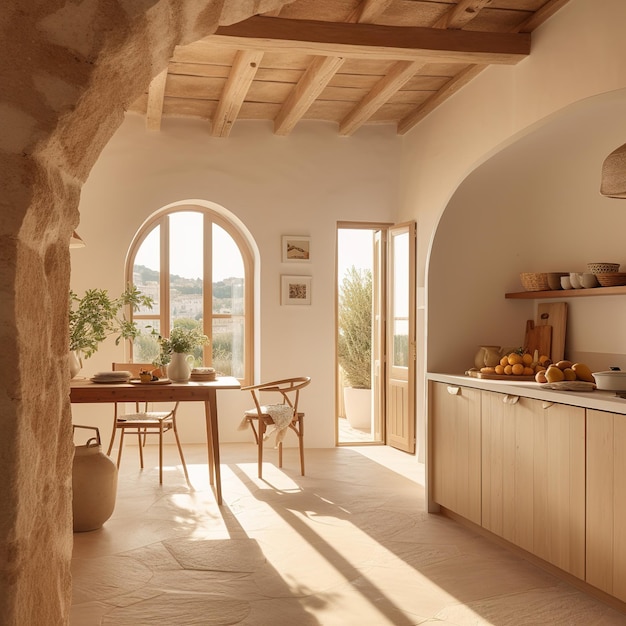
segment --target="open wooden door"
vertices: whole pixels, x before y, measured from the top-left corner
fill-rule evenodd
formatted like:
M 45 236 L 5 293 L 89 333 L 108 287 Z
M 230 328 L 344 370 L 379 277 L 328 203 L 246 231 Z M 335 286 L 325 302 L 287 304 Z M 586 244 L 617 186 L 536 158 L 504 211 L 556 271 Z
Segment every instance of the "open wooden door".
M 415 288 L 416 232 L 415 223 L 409 223 L 390 227 L 388 240 L 387 325 L 386 412 L 386 444 L 410 453 L 415 453 L 415 366 L 416 354 L 415 331 L 415 313 L 416 309 Z

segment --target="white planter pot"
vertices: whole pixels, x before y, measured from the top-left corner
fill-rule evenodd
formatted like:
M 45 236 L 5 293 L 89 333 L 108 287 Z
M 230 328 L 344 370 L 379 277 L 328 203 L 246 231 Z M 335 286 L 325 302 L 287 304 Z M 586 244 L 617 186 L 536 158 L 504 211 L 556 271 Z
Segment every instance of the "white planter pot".
M 346 416 L 350 425 L 354 428 L 371 430 L 372 425 L 372 389 L 360 389 L 349 387 L 344 387 L 344 401 Z

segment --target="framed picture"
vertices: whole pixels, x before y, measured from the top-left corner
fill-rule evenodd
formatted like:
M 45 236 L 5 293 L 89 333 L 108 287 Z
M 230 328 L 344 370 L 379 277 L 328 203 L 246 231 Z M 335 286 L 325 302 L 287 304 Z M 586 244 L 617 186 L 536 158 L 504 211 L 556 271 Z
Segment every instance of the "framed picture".
M 310 250 L 311 238 L 304 236 L 294 236 L 286 235 L 282 237 L 282 262 L 310 262 Z
M 312 276 L 303 276 L 281 275 L 281 305 L 311 305 L 311 290 Z

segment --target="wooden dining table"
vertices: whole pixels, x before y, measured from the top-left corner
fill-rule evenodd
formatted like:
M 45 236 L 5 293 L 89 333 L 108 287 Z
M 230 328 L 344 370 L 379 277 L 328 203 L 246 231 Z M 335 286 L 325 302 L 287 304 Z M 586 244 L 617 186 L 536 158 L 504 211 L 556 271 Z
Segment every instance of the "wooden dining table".
M 222 505 L 217 399 L 217 390 L 241 389 L 239 381 L 233 377 L 217 377 L 216 381 L 160 384 L 140 383 L 96 383 L 88 379 L 72 379 L 70 385 L 70 403 L 158 402 L 204 402 L 205 414 L 209 476 L 210 485 L 214 490 L 218 505 Z

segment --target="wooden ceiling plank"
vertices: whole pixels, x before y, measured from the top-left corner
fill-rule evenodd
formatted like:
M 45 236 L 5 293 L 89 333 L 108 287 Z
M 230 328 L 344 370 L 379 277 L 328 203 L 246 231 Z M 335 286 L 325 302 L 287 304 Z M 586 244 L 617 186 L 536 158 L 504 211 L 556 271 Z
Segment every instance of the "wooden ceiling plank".
M 312 62 L 300 80 L 284 103 L 274 122 L 274 135 L 287 135 L 295 126 L 336 73 L 345 60 L 340 57 L 316 57 Z
M 227 137 L 235 121 L 254 78 L 264 53 L 257 50 L 246 50 L 238 52 L 220 98 L 212 123 L 211 136 L 222 137 Z
M 484 7 L 492 3 L 493 0 L 460 0 L 457 4 L 452 6 L 450 10 L 443 15 L 433 26 L 434 28 L 451 29 L 461 29 L 468 23 L 473 20 Z
M 168 70 L 167 67 L 154 77 L 149 85 L 146 112 L 146 129 L 152 131 L 159 131 L 161 126 L 166 81 L 167 81 Z
M 388 7 L 392 4 L 393 0 L 362 0 L 358 6 L 354 9 L 346 21 L 349 23 L 374 23 L 379 16 L 383 14 Z
M 382 78 L 354 109 L 341 121 L 339 128 L 339 134 L 345 136 L 350 135 L 362 125 L 384 104 L 389 100 L 392 95 L 414 76 L 424 64 L 415 62 L 400 61 L 396 63 L 388 75 Z
M 350 24 L 274 18 L 255 16 L 237 24 L 219 27 L 215 34 L 204 39 L 224 46 L 235 45 L 241 49 L 245 48 L 306 51 L 311 54 L 358 58 L 367 58 L 375 51 L 377 58 L 413 61 L 429 61 L 492 64 L 515 64 L 530 54 L 530 35 L 526 33 L 502 33 L 436 29 L 417 27 L 393 27 L 370 24 Z
M 398 134 L 404 134 L 411 129 L 445 100 L 454 94 L 462 87 L 472 80 L 488 66 L 482 65 L 470 65 L 456 76 L 446 83 L 446 85 L 432 96 L 418 109 L 398 122 L 397 130 Z

